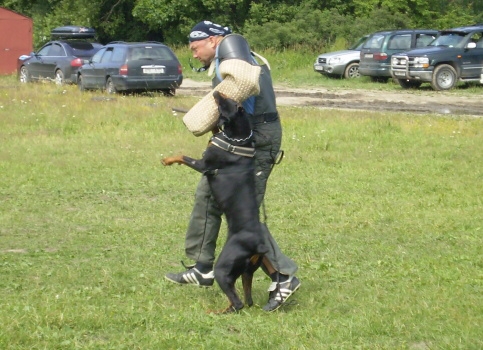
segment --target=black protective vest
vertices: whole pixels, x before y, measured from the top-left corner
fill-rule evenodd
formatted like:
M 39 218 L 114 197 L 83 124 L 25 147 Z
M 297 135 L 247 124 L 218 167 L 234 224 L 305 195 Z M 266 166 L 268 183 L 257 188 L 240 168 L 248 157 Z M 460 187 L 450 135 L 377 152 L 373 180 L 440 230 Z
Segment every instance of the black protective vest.
M 261 71 L 259 83 L 260 87 L 260 94 L 255 96 L 254 116 L 253 120 L 255 124 L 261 122 L 266 122 L 276 120 L 278 116 L 278 113 L 276 107 L 276 100 L 271 77 L 269 68 L 265 64 L 260 65 Z M 248 44 L 245 38 L 238 34 L 229 34 L 220 43 L 217 49 L 217 56 L 214 63 L 218 65 L 225 60 L 230 59 L 241 59 L 253 65 L 258 65 L 252 54 Z M 214 87 L 220 83 L 217 73 L 215 76 L 212 81 L 212 86 Z

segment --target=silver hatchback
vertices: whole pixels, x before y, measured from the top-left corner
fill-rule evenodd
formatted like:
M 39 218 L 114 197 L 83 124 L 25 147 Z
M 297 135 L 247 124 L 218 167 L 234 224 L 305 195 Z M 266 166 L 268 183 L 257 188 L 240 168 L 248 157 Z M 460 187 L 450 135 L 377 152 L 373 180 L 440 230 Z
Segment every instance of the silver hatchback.
M 360 77 L 359 70 L 360 52 L 361 48 L 368 37 L 367 35 L 360 38 L 356 43 L 346 50 L 325 53 L 318 56 L 314 65 L 314 71 L 330 77 L 342 77 L 347 79 Z

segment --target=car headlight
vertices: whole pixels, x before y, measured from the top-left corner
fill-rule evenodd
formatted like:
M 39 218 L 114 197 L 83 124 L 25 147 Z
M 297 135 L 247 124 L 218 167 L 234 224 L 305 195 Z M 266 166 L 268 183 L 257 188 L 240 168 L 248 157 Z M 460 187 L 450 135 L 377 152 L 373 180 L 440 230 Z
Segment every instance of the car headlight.
M 429 58 L 425 57 L 415 57 L 413 61 L 413 66 L 417 68 L 428 68 L 429 66 Z
M 333 57 L 329 59 L 328 62 L 330 64 L 335 64 L 340 63 L 341 59 L 341 57 Z
M 391 61 L 391 65 L 396 66 L 406 66 L 407 62 L 407 58 L 403 56 L 404 57 L 392 57 Z

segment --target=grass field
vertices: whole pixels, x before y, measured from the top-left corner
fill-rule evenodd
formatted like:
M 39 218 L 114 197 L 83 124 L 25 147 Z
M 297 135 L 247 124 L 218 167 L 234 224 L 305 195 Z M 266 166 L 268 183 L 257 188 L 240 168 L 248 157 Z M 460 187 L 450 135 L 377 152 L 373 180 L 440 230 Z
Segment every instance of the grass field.
M 283 119 L 285 160 L 274 169 L 267 195 L 268 223 L 284 252 L 298 262 L 302 286 L 290 305 L 270 315 L 260 310 L 266 301 L 269 279 L 257 271 L 254 283 L 255 306 L 236 315 L 214 316 L 204 311 L 226 306 L 226 299 L 218 287 L 206 289 L 170 284 L 164 280 L 164 273 L 180 271 L 184 253 L 184 236 L 199 175 L 184 167 L 163 168 L 160 163 L 161 156 L 180 153 L 199 156 L 206 145 L 206 137 L 195 138 L 186 131 L 179 117 L 171 114 L 170 107 L 190 107 L 197 99 L 180 95 L 170 98 L 158 95 L 108 97 L 100 92 L 82 94 L 73 86 L 58 87 L 52 84 L 18 85 L 13 78 L 0 79 L 0 349 L 464 349 L 483 348 L 483 161 L 483 122 L 480 118 L 326 110 L 307 108 L 279 108 Z

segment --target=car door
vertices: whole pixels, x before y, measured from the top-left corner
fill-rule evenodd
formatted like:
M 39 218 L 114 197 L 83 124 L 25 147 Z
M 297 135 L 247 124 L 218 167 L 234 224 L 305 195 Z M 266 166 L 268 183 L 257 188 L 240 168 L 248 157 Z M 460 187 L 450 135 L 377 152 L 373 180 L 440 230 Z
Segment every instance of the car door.
M 55 79 L 55 71 L 58 64 L 61 60 L 65 59 L 66 53 L 63 47 L 59 43 L 53 42 L 50 46 L 47 54 L 41 57 L 41 62 L 39 65 L 39 74 L 42 78 L 46 78 Z
M 28 67 L 29 73 L 32 78 L 36 80 L 46 76 L 46 64 L 48 56 L 49 51 L 52 46 L 52 43 L 48 43 L 41 48 L 29 61 Z
M 89 88 L 99 88 L 97 81 L 96 72 L 96 68 L 98 64 L 100 64 L 101 59 L 103 55 L 106 51 L 106 48 L 101 48 L 89 61 L 89 62 L 83 65 L 80 70 L 84 87 Z
M 102 88 L 105 86 L 106 82 L 106 72 L 113 53 L 113 47 L 107 47 L 103 54 L 102 55 L 99 62 L 95 64 L 93 71 L 95 84 L 97 88 Z
M 461 78 L 480 78 L 483 66 L 483 32 L 474 32 L 468 39 L 467 43 L 465 44 L 465 48 L 461 56 Z M 471 48 L 467 48 L 468 43 L 475 43 L 477 47 Z
M 93 77 L 94 83 L 97 88 L 104 88 L 106 84 L 107 78 L 113 74 L 118 74 L 119 68 L 121 64 L 117 59 L 119 55 L 116 53 L 119 53 L 121 49 L 118 47 L 106 47 L 101 56 L 98 62 L 94 63 L 92 69 L 93 73 Z

